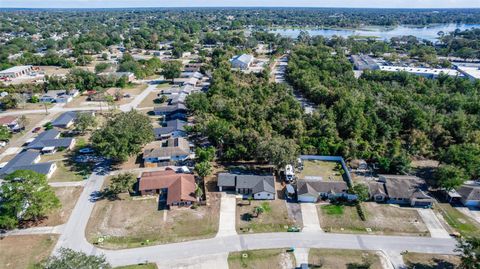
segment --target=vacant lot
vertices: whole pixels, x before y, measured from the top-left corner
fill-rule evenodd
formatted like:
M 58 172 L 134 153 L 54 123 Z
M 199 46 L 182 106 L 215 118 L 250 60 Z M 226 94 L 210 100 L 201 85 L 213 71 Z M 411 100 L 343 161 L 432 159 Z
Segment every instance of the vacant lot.
M 43 220 L 35 226 L 53 226 L 60 225 L 66 223 L 80 195 L 83 189 L 82 187 L 62 187 L 58 188 L 54 188 L 55 194 L 59 199 L 61 203 L 61 208 L 57 209 L 53 212 L 48 215 L 46 219 Z
M 220 197 L 212 196 L 209 201 L 211 205 L 198 207 L 197 209 L 184 208 L 169 210 L 158 210 L 159 205 L 155 198 L 145 199 L 134 199 L 127 197 L 121 200 L 111 201 L 103 200 L 97 202 L 95 206 L 87 227 L 86 234 L 89 241 L 93 243 L 98 243 L 100 238 L 104 241 L 98 245 L 101 247 L 114 249 L 136 247 L 140 246 L 176 242 L 213 237 L 218 230 L 219 212 Z
M 471 236 L 478 235 L 480 229 L 480 225 L 447 203 L 436 203 L 434 208 L 441 213 L 443 217 L 451 227 L 457 231 L 464 236 Z
M 290 269 L 295 267 L 295 258 L 293 253 L 285 251 L 287 249 L 270 249 L 264 250 L 246 251 L 229 253 L 228 260 L 229 269 L 257 268 L 271 268 L 286 269 Z
M 355 250 L 335 249 L 310 249 L 309 254 L 309 262 L 310 268 L 340 269 L 345 268 L 362 268 L 379 269 L 383 268 L 379 257 L 374 252 L 368 251 Z M 371 265 L 368 267 L 361 267 L 361 265 Z
M 237 215 L 236 222 L 237 232 L 242 233 L 251 233 L 274 232 L 286 232 L 288 227 L 295 225 L 295 222 L 289 218 L 285 202 L 284 200 L 260 201 L 249 201 L 237 199 L 237 209 L 236 213 Z M 264 211 L 258 215 L 254 212 L 255 207 L 260 207 L 264 208 Z
M 308 179 L 321 179 L 326 181 L 328 180 L 332 181 L 333 180 L 337 180 L 342 181 L 342 176 L 340 172 L 341 167 L 340 163 L 336 162 L 325 161 L 313 160 L 303 160 L 303 169 L 298 175 L 299 178 Z
M 411 253 L 409 252 L 403 256 L 404 261 L 408 268 L 423 269 L 452 269 L 457 268 L 460 263 L 460 257 L 453 255 L 441 255 L 418 253 Z
M 55 244 L 58 239 L 58 235 L 23 235 L 21 236 L 9 236 L 0 240 L 0 267 L 6 269 L 14 269 L 33 268 L 34 264 L 39 262 L 49 256 Z
M 318 205 L 318 212 L 321 226 L 325 231 L 351 233 L 368 233 L 379 234 L 414 235 L 419 235 L 426 236 L 429 234 L 427 229 L 421 218 L 418 214 L 416 210 L 400 208 L 388 205 L 370 202 L 370 203 L 362 203 L 367 219 L 366 221 L 362 221 L 359 217 L 355 207 L 351 206 L 335 205 Z M 367 227 L 371 229 L 371 232 L 367 231 Z
M 155 101 L 159 98 L 158 95 L 161 92 L 159 91 L 153 91 L 147 95 L 142 101 L 139 105 L 138 108 L 154 107 L 155 106 L 161 104 Z

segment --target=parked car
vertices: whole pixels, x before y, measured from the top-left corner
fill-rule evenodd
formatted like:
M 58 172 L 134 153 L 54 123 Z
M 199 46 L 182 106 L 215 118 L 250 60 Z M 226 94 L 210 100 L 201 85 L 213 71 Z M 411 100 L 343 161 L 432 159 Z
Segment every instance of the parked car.
M 80 154 L 89 154 L 94 153 L 94 149 L 90 148 L 86 147 L 88 148 L 83 148 L 78 151 Z
M 0 141 L 0 147 L 4 147 L 8 144 L 7 143 L 6 141 Z
M 32 132 L 35 133 L 41 132 L 39 131 L 43 128 L 39 127 L 35 127 L 37 128 L 34 128 Z

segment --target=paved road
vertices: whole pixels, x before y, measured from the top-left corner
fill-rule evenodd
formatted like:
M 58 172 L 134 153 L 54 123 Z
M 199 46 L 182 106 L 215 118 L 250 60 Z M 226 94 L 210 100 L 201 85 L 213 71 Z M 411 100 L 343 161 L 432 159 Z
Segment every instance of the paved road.
M 301 203 L 301 207 L 303 222 L 303 231 L 306 232 L 322 232 L 322 230 L 320 226 L 316 205 L 312 203 Z
M 450 238 L 449 234 L 444 228 L 437 217 L 432 209 L 417 209 L 418 212 L 421 217 L 426 225 L 430 233 L 431 237 L 438 238 Z

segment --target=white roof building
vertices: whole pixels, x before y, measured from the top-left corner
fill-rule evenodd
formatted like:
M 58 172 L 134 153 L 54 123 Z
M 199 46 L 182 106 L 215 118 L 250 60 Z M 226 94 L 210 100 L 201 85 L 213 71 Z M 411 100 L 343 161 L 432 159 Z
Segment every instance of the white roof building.
M 16 78 L 20 76 L 25 75 L 32 71 L 32 67 L 31 65 L 28 65 L 24 66 L 18 66 L 12 67 L 2 71 L 0 71 L 0 77 Z
M 480 67 L 473 67 L 461 66 L 457 66 L 457 70 L 467 77 L 471 80 L 476 80 L 480 79 Z
M 250 67 L 254 60 L 254 58 L 252 55 L 246 54 L 241 54 L 243 55 L 238 55 L 234 57 L 230 60 L 231 63 L 233 68 L 246 69 L 247 69 Z
M 380 66 L 380 70 L 390 72 L 406 72 L 422 76 L 429 78 L 435 78 L 442 74 L 450 76 L 459 77 L 463 77 L 463 74 L 458 71 L 454 69 L 437 69 L 433 68 L 413 67 L 391 66 Z

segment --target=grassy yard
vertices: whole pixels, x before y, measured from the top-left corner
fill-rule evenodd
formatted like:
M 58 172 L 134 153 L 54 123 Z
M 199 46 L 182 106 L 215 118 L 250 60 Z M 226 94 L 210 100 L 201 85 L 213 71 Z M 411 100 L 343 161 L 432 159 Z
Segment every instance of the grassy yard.
M 16 269 L 33 268 L 35 263 L 37 263 L 49 256 L 54 246 L 58 239 L 58 235 L 23 235 L 21 236 L 9 236 L 0 240 L 0 267 L 4 269 Z
M 408 268 L 417 269 L 452 269 L 457 268 L 460 263 L 460 257 L 453 255 L 438 255 L 434 254 L 414 253 L 409 252 L 403 255 L 403 259 Z
M 360 268 L 359 265 L 365 265 L 369 263 L 370 267 L 365 267 L 365 268 L 376 269 L 383 269 L 381 261 L 377 254 L 373 252 L 369 251 L 337 249 L 310 249 L 309 254 L 309 264 L 310 268 L 340 269 L 345 268 Z
M 325 231 L 345 233 L 367 233 L 393 235 L 415 235 L 426 236 L 429 234 L 427 229 L 417 211 L 412 209 L 405 209 L 383 204 L 369 202 L 362 205 L 368 220 L 362 221 L 359 217 L 355 207 L 354 206 L 332 205 L 317 205 L 318 213 L 321 226 Z M 371 229 L 371 232 L 366 231 L 367 227 Z
M 48 180 L 51 182 L 65 182 L 76 181 L 80 181 L 84 179 L 84 175 L 81 171 L 77 171 L 74 167 L 69 165 L 66 161 L 58 161 L 57 163 L 56 161 L 57 168 L 50 179 Z
M 331 180 L 339 181 L 343 180 L 338 167 L 341 167 L 339 162 L 335 162 L 315 160 L 303 160 L 303 169 L 298 175 L 299 178 L 307 179 L 310 178 L 321 178 L 326 181 Z
M 295 222 L 289 218 L 285 202 L 284 200 L 260 201 L 252 201 L 249 206 L 249 201 L 237 199 L 236 216 L 236 228 L 238 233 L 252 233 L 275 232 L 286 232 L 287 230 L 286 226 L 291 226 L 295 225 Z M 258 206 L 262 206 L 262 204 L 266 205 L 267 209 L 257 217 L 253 209 Z M 250 215 L 250 220 L 247 219 Z
M 155 198 L 147 199 L 134 199 L 127 197 L 121 200 L 112 201 L 104 200 L 98 201 L 95 206 L 87 226 L 86 235 L 89 241 L 96 244 L 100 247 L 112 249 L 129 248 L 150 245 L 185 241 L 204 238 L 214 237 L 218 230 L 220 197 L 211 197 L 209 206 L 201 206 L 196 209 L 184 208 L 168 210 L 158 210 L 158 203 Z M 103 242 L 99 243 L 99 238 L 103 238 Z
M 480 230 L 480 225 L 475 222 L 453 207 L 447 203 L 436 203 L 434 208 L 439 211 L 450 226 L 464 236 L 471 236 L 478 235 Z
M 273 268 L 290 269 L 295 267 L 295 258 L 293 253 L 285 251 L 287 249 L 269 249 L 265 250 L 246 251 L 229 253 L 228 260 L 229 269 L 257 268 Z
M 116 267 L 113 269 L 157 269 L 158 267 L 153 263 L 149 263 L 147 264 L 136 265 L 132 265 Z
M 157 91 L 153 91 L 143 99 L 141 103 L 140 103 L 138 107 L 140 108 L 153 107 L 160 104 L 161 103 L 156 103 L 155 100 L 159 98 L 158 95 L 161 92 Z

